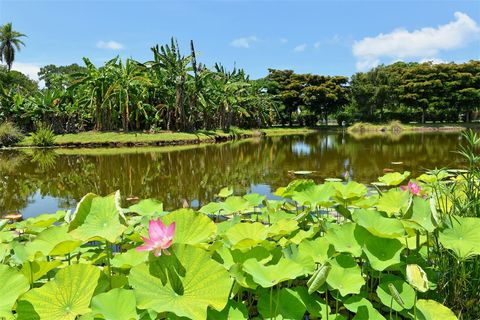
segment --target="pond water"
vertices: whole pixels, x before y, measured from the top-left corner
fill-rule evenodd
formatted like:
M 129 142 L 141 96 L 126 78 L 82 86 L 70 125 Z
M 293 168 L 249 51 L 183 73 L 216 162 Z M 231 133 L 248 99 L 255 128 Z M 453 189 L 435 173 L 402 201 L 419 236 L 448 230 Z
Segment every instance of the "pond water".
M 287 185 L 296 176 L 292 171 L 306 170 L 314 172 L 309 177 L 319 182 L 326 178 L 333 177 L 352 179 L 365 183 L 373 182 L 388 169 L 412 171 L 414 175 L 436 167 L 461 167 L 460 158 L 453 152 L 461 141 L 459 133 L 418 133 L 395 136 L 387 135 L 352 136 L 346 133 L 329 133 L 321 132 L 313 134 L 240 140 L 222 144 L 173 147 L 110 149 L 6 150 L 0 152 L 0 213 L 19 211 L 26 217 L 53 212 L 59 209 L 71 209 L 88 191 L 104 196 L 119 189 L 124 197 L 157 198 L 163 202 L 167 210 L 178 208 L 187 202 L 190 206 L 195 207 L 211 201 L 222 187 L 231 185 L 236 193 L 254 192 L 269 195 L 278 187 Z

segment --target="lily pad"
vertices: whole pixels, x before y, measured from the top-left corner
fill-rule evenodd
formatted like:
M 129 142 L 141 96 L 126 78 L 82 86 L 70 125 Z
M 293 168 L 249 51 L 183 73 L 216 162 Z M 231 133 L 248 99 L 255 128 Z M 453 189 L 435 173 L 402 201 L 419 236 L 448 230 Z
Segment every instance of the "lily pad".
M 389 186 L 396 186 L 400 184 L 406 179 L 410 176 L 410 172 L 406 171 L 401 174 L 402 173 L 396 172 L 388 173 L 378 178 L 379 181 Z
M 131 269 L 129 277 L 129 283 L 133 287 L 139 309 L 152 309 L 158 313 L 167 312 L 172 312 L 181 317 L 188 317 L 192 319 L 205 319 L 207 315 L 207 308 L 210 306 L 219 311 L 223 310 L 227 303 L 232 281 L 227 271 L 218 263 L 214 261 L 206 251 L 187 245 L 174 245 L 174 249 L 170 256 L 162 256 L 158 258 L 151 257 L 151 261 L 136 266 Z
M 82 264 L 72 265 L 60 270 L 56 275 L 54 280 L 47 283 L 41 287 L 30 290 L 21 298 L 17 306 L 17 311 L 19 315 L 19 319 L 39 319 L 62 320 L 74 320 L 79 315 L 85 314 L 90 311 L 89 307 L 91 299 L 99 278 L 100 272 L 98 268 L 90 265 Z
M 303 170 L 305 171 L 294 171 L 293 173 L 296 175 L 309 175 L 313 173 L 313 171 L 309 171 Z

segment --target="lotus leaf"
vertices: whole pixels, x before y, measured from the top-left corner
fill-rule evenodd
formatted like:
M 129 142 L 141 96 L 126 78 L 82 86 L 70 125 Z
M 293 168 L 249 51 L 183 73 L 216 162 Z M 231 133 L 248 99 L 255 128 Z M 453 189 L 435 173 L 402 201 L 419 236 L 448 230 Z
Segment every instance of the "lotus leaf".
M 414 197 L 413 202 L 411 209 L 411 215 L 408 216 L 408 219 L 416 223 L 420 226 L 426 231 L 432 233 L 436 228 L 434 218 L 432 214 L 432 211 L 430 206 L 430 202 L 426 200 L 419 197 Z
M 84 241 L 101 238 L 114 244 L 120 236 L 127 227 L 120 222 L 124 219 L 123 212 L 119 205 L 120 197 L 119 192 L 105 197 L 101 197 L 91 194 L 87 194 L 78 204 L 74 217 L 69 227 L 69 231 L 74 237 Z
M 379 212 L 371 210 L 361 209 L 356 209 L 353 214 L 353 219 L 358 225 L 363 227 L 373 234 L 379 237 L 386 238 L 397 238 L 405 235 L 405 229 L 402 223 L 398 219 L 394 218 L 389 218 L 385 217 Z
M 129 208 L 125 211 L 135 213 L 141 216 L 152 216 L 154 215 L 163 213 L 163 203 L 160 201 L 153 199 L 145 199 L 129 207 Z
M 284 288 L 277 290 L 273 290 L 273 296 L 270 298 L 270 291 L 263 291 L 259 298 L 258 305 L 258 309 L 263 319 L 274 319 L 295 320 L 302 319 L 307 309 L 298 292 L 288 288 Z
M 350 253 L 355 257 L 360 257 L 362 253 L 362 248 L 357 239 L 354 235 L 357 228 L 357 224 L 352 222 L 348 222 L 340 225 L 335 225 L 329 228 L 325 234 L 325 238 L 334 246 L 336 251 L 341 252 L 346 252 Z
M 397 239 L 381 238 L 373 235 L 366 230 L 360 227 L 358 227 L 355 233 L 355 237 L 360 244 L 370 263 L 372 268 L 379 271 L 382 271 L 401 262 L 400 257 L 401 253 L 404 248 L 403 244 Z
M 378 178 L 379 181 L 389 186 L 396 186 L 400 184 L 406 179 L 410 176 L 410 172 L 406 171 L 401 174 L 397 172 L 388 173 L 383 176 Z
M 190 209 L 181 209 L 170 213 L 161 218 L 161 219 L 167 226 L 174 222 L 176 223 L 175 232 L 173 242 L 175 243 L 190 244 L 194 245 L 206 241 L 216 233 L 216 225 L 211 219 L 204 215 L 196 212 Z
M 333 182 L 332 184 L 335 190 L 335 196 L 341 204 L 346 201 L 358 200 L 360 197 L 364 196 L 369 192 L 366 186 L 362 184 L 352 181 L 347 182 L 349 183 L 344 184 L 340 182 Z
M 233 193 L 233 189 L 228 187 L 223 187 L 219 192 L 217 196 L 221 198 L 226 198 L 232 195 Z
M 396 214 L 400 214 L 404 213 L 408 210 L 410 198 L 410 193 L 394 189 L 390 189 L 390 190 L 382 194 L 378 201 L 377 205 L 377 209 L 386 213 L 390 216 Z
M 266 239 L 268 227 L 258 222 L 252 223 L 239 223 L 228 229 L 225 235 L 232 247 L 240 249 L 247 249 L 255 246 Z
M 362 276 L 360 267 L 357 264 L 352 256 L 347 254 L 339 254 L 335 259 L 331 260 L 331 265 L 332 267 L 328 275 L 327 280 L 327 284 L 334 289 L 339 291 L 342 296 L 349 294 L 358 294 L 365 283 L 365 281 Z
M 440 233 L 439 238 L 442 245 L 446 248 L 451 250 L 461 259 L 466 259 L 473 256 L 480 255 L 480 218 L 468 217 L 453 217 L 451 227 L 444 230 Z
M 371 302 L 367 300 L 367 299 L 360 295 L 355 295 L 350 297 L 344 301 L 344 306 L 350 311 L 356 314 L 353 319 L 360 320 L 385 320 L 385 318 L 381 315 L 379 311 L 375 309 Z
M 252 276 L 254 281 L 263 287 L 268 288 L 273 286 L 284 281 L 294 279 L 304 274 L 304 270 L 303 266 L 289 259 L 281 258 L 276 264 L 270 265 L 264 265 L 255 259 L 248 259 L 243 263 L 243 267 L 244 271 L 248 273 Z
M 419 299 L 416 305 L 418 312 L 416 317 L 420 320 L 457 320 L 457 318 L 453 312 L 448 308 L 437 302 L 438 301 L 430 300 Z
M 26 277 L 15 269 L 10 267 L 6 265 L 0 264 L 0 281 L 2 288 L 0 291 L 0 318 L 9 318 L 13 315 L 11 312 L 16 301 L 18 297 L 29 290 L 29 283 Z
M 61 320 L 74 320 L 79 315 L 85 314 L 90 311 L 89 307 L 91 299 L 97 283 L 100 273 L 98 268 L 90 265 L 82 264 L 75 264 L 67 267 L 58 271 L 54 280 L 47 283 L 39 288 L 32 289 L 22 296 L 17 307 L 17 311 L 19 315 L 19 319 L 38 319 Z
M 141 309 L 152 309 L 158 312 L 172 312 L 181 317 L 188 317 L 194 319 L 206 319 L 208 305 L 219 311 L 226 306 L 232 282 L 227 271 L 218 263 L 212 260 L 210 256 L 206 251 L 187 245 L 174 245 L 174 249 L 170 256 L 162 256 L 158 258 L 151 257 L 148 263 L 143 263 L 132 268 L 129 277 L 129 283 L 133 287 L 137 302 L 137 307 Z
M 382 277 L 381 281 L 376 290 L 378 296 L 380 300 L 385 306 L 389 307 L 391 306 L 393 310 L 397 311 L 401 311 L 405 309 L 409 309 L 413 307 L 415 300 L 415 292 L 413 288 L 406 282 L 402 279 L 398 277 L 390 275 L 386 275 Z M 393 285 L 398 293 L 402 301 L 403 301 L 404 307 L 397 303 L 394 297 L 393 297 L 389 288 L 389 284 Z
M 138 319 L 138 316 L 136 312 L 136 303 L 135 296 L 132 290 L 128 290 L 117 288 L 108 292 L 99 294 L 93 297 L 91 304 L 92 313 L 96 315 L 102 315 L 105 320 L 127 320 Z
M 311 208 L 315 208 L 318 206 L 326 207 L 330 207 L 333 203 L 330 199 L 334 194 L 334 190 L 331 184 L 322 184 L 320 185 L 311 185 L 307 188 L 300 191 L 294 191 L 292 197 L 297 203 L 303 206 L 309 205 Z
M 64 255 L 71 252 L 81 245 L 81 241 L 76 240 L 72 235 L 68 233 L 68 228 L 65 224 L 64 226 L 53 226 L 46 229 L 40 233 L 38 235 L 32 242 L 26 244 L 25 248 L 30 260 L 33 260 L 38 251 L 45 256 L 54 255 Z
M 122 253 L 115 254 L 115 255 L 111 261 L 111 265 L 114 267 L 121 268 L 130 268 L 147 261 L 148 257 L 148 252 L 144 251 L 139 252 L 134 248 Z
M 210 309 L 208 311 L 208 315 L 207 320 L 222 320 L 226 319 L 233 320 L 243 320 L 248 319 L 248 311 L 244 304 L 240 303 L 236 301 L 230 300 L 226 306 L 222 311 L 218 311 Z
M 257 206 L 261 205 L 266 198 L 266 196 L 261 195 L 254 193 L 250 194 L 248 194 L 243 196 L 244 199 L 248 202 L 250 206 Z
M 37 280 L 44 276 L 50 271 L 61 265 L 63 261 L 57 260 L 51 261 L 31 261 L 25 262 L 21 270 L 21 271 L 29 281 L 30 284 L 33 284 Z

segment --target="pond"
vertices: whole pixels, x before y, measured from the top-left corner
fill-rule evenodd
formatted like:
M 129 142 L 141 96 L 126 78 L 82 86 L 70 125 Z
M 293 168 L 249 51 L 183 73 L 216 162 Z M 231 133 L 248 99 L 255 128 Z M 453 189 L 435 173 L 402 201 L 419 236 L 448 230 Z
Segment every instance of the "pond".
M 222 187 L 231 186 L 236 193 L 255 192 L 271 196 L 277 187 L 284 186 L 297 176 L 292 171 L 313 171 L 308 177 L 320 182 L 326 178 L 343 178 L 365 183 L 373 182 L 388 169 L 399 171 L 409 170 L 415 175 L 436 167 L 461 167 L 460 157 L 453 152 L 461 141 L 460 133 L 421 133 L 398 135 L 377 135 L 355 136 L 340 132 L 332 133 L 321 132 L 307 135 L 272 137 L 242 140 L 219 144 L 171 147 L 108 149 L 0 150 L 0 213 L 21 212 L 25 217 L 54 212 L 59 209 L 72 209 L 88 191 L 104 196 L 119 189 L 125 198 L 157 198 L 163 202 L 167 211 L 186 205 L 196 207 L 214 199 L 216 194 Z

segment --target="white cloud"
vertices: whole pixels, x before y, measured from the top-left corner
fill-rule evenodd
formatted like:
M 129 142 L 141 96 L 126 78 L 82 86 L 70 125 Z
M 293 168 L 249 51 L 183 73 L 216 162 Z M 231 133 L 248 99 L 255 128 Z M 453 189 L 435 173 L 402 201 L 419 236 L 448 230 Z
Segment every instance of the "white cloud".
M 14 62 L 12 66 L 12 70 L 15 70 L 20 72 L 26 75 L 31 79 L 38 82 L 39 82 L 40 89 L 44 87 L 44 81 L 39 81 L 38 72 L 39 72 L 42 65 L 41 65 L 37 63 L 19 62 L 15 61 Z
M 288 40 L 287 38 L 280 38 L 280 43 L 285 44 L 289 41 Z
M 109 41 L 100 41 L 96 43 L 97 48 L 104 49 L 117 50 L 121 50 L 125 48 L 125 47 L 123 44 L 116 41 L 111 40 Z
M 413 58 L 418 59 L 435 59 L 437 54 L 441 51 L 455 49 L 463 47 L 468 43 L 480 39 L 480 29 L 476 22 L 467 15 L 460 12 L 454 12 L 455 20 L 443 25 L 438 26 L 437 28 L 427 27 L 416 30 L 410 32 L 405 29 L 398 29 L 386 34 L 382 33 L 374 37 L 367 37 L 359 41 L 355 41 L 353 45 L 353 54 L 357 59 L 357 69 L 361 70 L 380 64 L 380 58 L 388 58 L 396 60 Z
M 254 36 L 251 36 L 247 37 L 243 37 L 235 39 L 230 42 L 230 45 L 237 48 L 250 48 L 251 46 L 254 42 L 258 42 L 258 38 Z
M 322 42 L 319 41 L 315 42 L 313 46 L 315 46 L 313 47 L 317 49 L 321 47 L 321 43 Z
M 295 47 L 293 51 L 298 53 L 299 52 L 304 52 L 306 50 L 307 46 L 307 44 L 303 43 L 305 44 L 301 44 Z
M 436 58 L 426 58 L 419 61 L 421 63 L 427 62 L 431 62 L 433 64 L 441 64 L 448 63 L 448 62 L 442 59 Z

